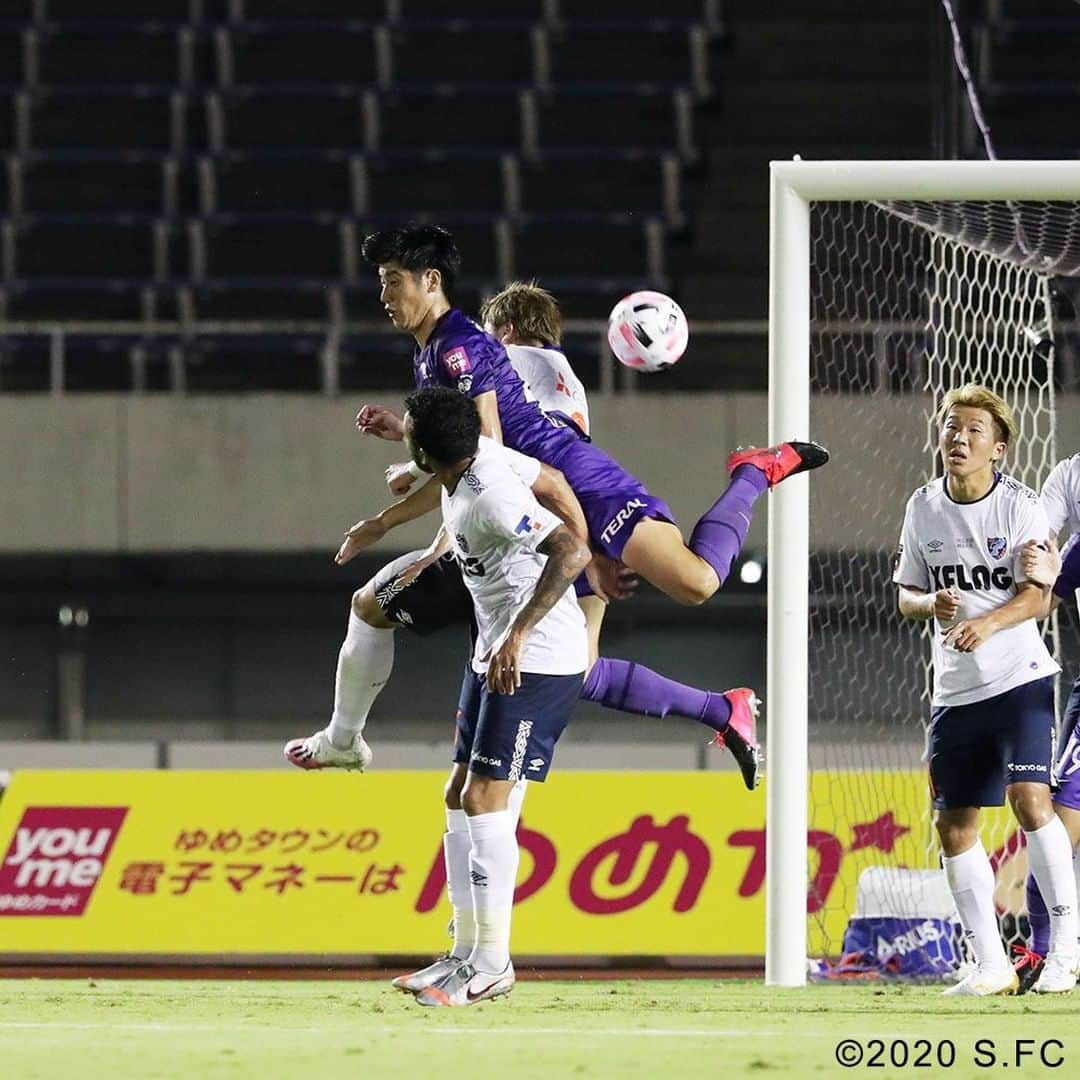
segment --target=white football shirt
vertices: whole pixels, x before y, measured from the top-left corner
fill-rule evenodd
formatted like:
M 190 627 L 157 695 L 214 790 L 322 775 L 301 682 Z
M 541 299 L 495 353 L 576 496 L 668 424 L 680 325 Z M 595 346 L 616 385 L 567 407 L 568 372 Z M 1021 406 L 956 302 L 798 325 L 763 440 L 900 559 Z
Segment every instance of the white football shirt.
M 459 480 L 452 494 L 442 489 L 443 519 L 473 602 L 479 632 L 471 665 L 476 673 L 487 672 L 486 656 L 503 641 L 521 609 L 532 596 L 547 559 L 536 548 L 563 522 L 541 506 L 514 466 L 522 467 L 519 455 L 486 438 L 472 463 Z M 544 674 L 579 674 L 587 668 L 588 651 L 585 621 L 572 587 L 568 588 L 556 604 L 529 633 L 521 657 L 520 671 Z
M 1056 538 L 1063 529 L 1070 535 L 1080 530 L 1080 453 L 1060 461 L 1052 470 L 1043 486 L 1041 498 L 1051 532 Z
M 986 614 L 1016 596 L 1016 584 L 1026 580 L 1019 563 L 1022 546 L 1028 539 L 1046 540 L 1050 528 L 1037 495 L 1030 488 L 1000 473 L 988 495 L 973 503 L 956 503 L 948 494 L 942 477 L 918 489 L 907 502 L 893 582 L 931 592 L 950 587 L 959 589 L 962 599 L 957 619 L 945 626 L 935 620 L 933 639 L 933 705 L 962 705 L 987 699 L 1060 670 L 1042 640 L 1034 618 L 996 633 L 971 653 L 943 646 L 944 633 L 954 622 Z
M 585 388 L 574 372 L 566 356 L 557 348 L 516 345 L 507 345 L 506 349 L 511 363 L 545 413 L 561 413 L 572 421 L 584 435 L 589 435 L 589 412 Z

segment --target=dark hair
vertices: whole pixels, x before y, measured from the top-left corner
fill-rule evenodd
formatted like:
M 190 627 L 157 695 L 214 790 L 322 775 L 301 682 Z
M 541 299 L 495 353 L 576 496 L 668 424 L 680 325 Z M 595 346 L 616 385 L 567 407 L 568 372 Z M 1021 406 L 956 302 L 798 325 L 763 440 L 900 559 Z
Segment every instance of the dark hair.
M 461 257 L 453 236 L 448 230 L 436 225 L 411 225 L 374 232 L 365 237 L 362 246 L 363 257 L 371 264 L 377 266 L 396 263 L 412 273 L 420 273 L 431 268 L 440 272 L 444 293 L 449 296 L 455 284 L 460 267 Z
M 404 402 L 412 421 L 412 438 L 415 444 L 438 464 L 451 465 L 470 457 L 477 452 L 480 429 L 479 414 L 473 399 L 455 389 L 443 387 L 427 387 L 411 393 Z

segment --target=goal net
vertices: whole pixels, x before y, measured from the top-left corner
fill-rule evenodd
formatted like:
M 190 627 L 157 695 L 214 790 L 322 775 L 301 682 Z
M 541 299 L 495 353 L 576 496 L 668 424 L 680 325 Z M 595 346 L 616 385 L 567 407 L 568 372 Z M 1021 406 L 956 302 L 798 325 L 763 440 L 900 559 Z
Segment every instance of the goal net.
M 880 200 L 810 203 L 810 432 L 833 451 L 833 464 L 811 478 L 809 523 L 809 742 L 808 955 L 839 958 L 861 875 L 869 869 L 888 906 L 917 909 L 918 876 L 905 871 L 939 868 L 923 759 L 925 726 L 930 713 L 930 626 L 900 620 L 890 571 L 907 498 L 920 484 L 940 473 L 933 410 L 947 389 L 969 381 L 982 382 L 1003 395 L 1016 411 L 1022 437 L 1007 455 L 1004 470 L 1037 490 L 1060 455 L 1080 449 L 1056 445 L 1052 276 L 1080 272 L 1080 203 Z M 984 811 L 983 840 L 996 868 L 999 921 L 1008 946 L 1023 939 L 1025 853 L 1009 811 Z M 938 954 L 941 942 L 915 932 L 900 947 Z M 1076 649 L 1062 659 L 1068 672 Z

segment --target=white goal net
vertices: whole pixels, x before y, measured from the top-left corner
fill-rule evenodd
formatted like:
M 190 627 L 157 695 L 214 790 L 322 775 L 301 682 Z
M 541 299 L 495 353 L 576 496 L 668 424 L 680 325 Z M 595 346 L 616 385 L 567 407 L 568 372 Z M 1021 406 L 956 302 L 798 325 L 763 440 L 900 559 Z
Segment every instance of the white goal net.
M 883 866 L 901 906 L 910 879 L 899 870 L 939 866 L 922 755 L 929 710 L 929 628 L 900 620 L 890 568 L 908 495 L 936 473 L 934 407 L 949 387 L 978 380 L 1002 394 L 1014 408 L 1023 434 L 1006 459 L 1005 470 L 1036 489 L 1061 455 L 1080 448 L 1056 446 L 1052 277 L 1080 272 L 1080 203 L 812 202 L 810 212 L 811 372 L 810 431 L 833 452 L 833 465 L 812 477 L 810 511 L 809 749 L 810 753 L 808 947 L 811 956 L 838 958 L 861 872 Z M 1006 943 L 1021 941 L 1026 861 L 1015 826 L 1005 811 L 984 813 L 983 841 L 996 866 L 998 907 Z

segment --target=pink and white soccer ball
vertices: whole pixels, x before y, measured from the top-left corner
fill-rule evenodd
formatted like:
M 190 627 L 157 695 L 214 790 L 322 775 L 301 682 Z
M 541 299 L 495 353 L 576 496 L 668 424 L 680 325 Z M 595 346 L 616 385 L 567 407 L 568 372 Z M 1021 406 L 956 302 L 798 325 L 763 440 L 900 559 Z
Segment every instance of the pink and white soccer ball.
M 617 303 L 609 316 L 608 341 L 612 352 L 622 364 L 632 369 L 649 372 L 659 371 L 676 363 L 684 353 L 688 342 L 688 325 L 684 312 L 674 300 L 662 293 L 651 291 L 640 291 L 629 294 Z

